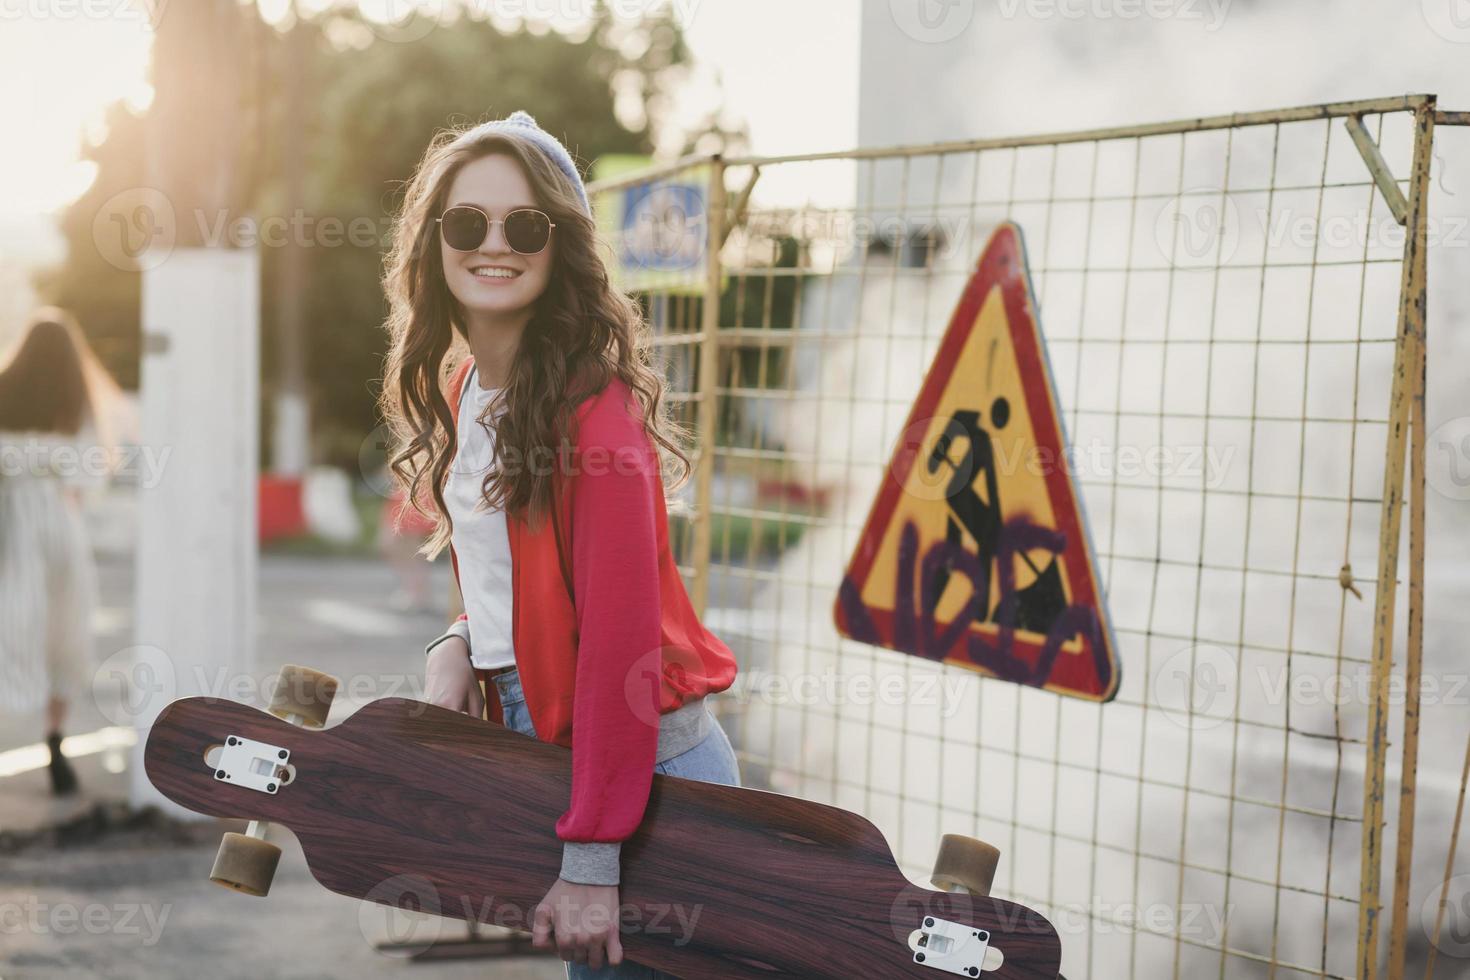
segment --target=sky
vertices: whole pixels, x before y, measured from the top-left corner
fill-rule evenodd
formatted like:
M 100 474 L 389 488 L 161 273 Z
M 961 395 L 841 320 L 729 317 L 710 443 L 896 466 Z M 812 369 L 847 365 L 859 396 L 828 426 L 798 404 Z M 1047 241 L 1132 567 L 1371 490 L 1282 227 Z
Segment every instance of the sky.
M 147 19 L 138 9 L 124 6 L 105 16 L 86 16 L 80 3 L 69 12 L 60 4 L 49 6 L 31 1 L 0 3 L 0 107 L 0 130 L 16 138 L 11 151 L 0 156 L 0 212 L 30 214 L 50 212 L 74 198 L 91 182 L 90 168 L 78 160 L 78 145 L 87 128 L 100 125 L 102 107 L 122 96 L 135 105 L 145 105 L 152 94 L 144 79 L 152 32 Z

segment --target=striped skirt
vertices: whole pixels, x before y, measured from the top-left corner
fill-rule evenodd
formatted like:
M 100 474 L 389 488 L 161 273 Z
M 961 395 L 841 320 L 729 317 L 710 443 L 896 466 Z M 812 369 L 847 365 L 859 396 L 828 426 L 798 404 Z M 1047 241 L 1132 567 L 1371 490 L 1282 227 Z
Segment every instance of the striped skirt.
M 60 480 L 47 476 L 0 477 L 0 711 L 25 712 L 39 710 L 52 695 L 71 700 L 91 695 L 95 663 L 91 616 L 97 601 L 97 571 L 84 519 L 64 497 Z

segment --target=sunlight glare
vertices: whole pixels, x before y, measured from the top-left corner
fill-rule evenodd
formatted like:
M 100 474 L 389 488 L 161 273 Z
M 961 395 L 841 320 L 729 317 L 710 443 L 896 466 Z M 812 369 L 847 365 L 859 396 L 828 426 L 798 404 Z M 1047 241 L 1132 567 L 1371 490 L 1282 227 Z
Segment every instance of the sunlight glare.
M 105 106 L 121 98 L 137 111 L 149 104 L 152 92 L 145 78 L 152 30 L 144 10 L 132 5 L 114 5 L 99 15 L 88 15 L 101 7 L 53 7 L 30 5 L 0 16 L 0 90 L 8 94 L 0 102 L 0 132 L 19 136 L 11 151 L 0 156 L 0 185 L 7 189 L 0 197 L 0 212 L 37 214 L 55 212 L 84 191 L 94 177 L 95 166 L 79 159 L 83 138 L 101 133 Z

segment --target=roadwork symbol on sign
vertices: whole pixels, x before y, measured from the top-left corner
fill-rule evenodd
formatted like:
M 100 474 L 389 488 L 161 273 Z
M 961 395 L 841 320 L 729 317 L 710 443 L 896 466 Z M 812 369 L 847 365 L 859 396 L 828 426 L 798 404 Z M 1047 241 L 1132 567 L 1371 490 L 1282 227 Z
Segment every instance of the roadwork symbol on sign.
M 1007 222 L 996 229 L 961 297 L 903 429 L 840 588 L 833 614 L 839 633 L 854 640 L 967 667 L 998 678 L 1092 700 L 1108 701 L 1117 693 L 1120 670 L 1086 520 L 1072 474 L 1057 399 L 1029 281 L 1020 227 Z

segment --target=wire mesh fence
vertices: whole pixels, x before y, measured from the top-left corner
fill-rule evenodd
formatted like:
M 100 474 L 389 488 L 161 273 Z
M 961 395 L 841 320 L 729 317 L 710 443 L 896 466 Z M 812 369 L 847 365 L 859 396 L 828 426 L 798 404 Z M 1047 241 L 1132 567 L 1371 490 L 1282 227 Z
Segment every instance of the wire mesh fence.
M 677 552 L 709 626 L 738 653 L 742 674 L 722 707 L 748 783 L 853 809 L 877 823 L 909 876 L 925 882 L 942 832 L 976 835 L 1004 852 L 995 894 L 1038 908 L 1059 927 L 1068 976 L 1360 976 L 1387 946 L 1394 842 L 1384 840 L 1384 768 L 1407 705 L 1390 687 L 1417 649 L 1388 662 L 1413 589 L 1394 589 L 1417 336 L 1423 337 L 1423 246 L 1434 239 L 1425 197 L 1433 99 L 1412 97 L 1093 132 L 787 157 L 696 158 L 592 188 L 630 202 L 682 187 L 678 208 L 619 207 L 619 270 L 647 307 L 677 413 L 693 432 L 697 473 L 672 524 Z M 992 230 L 1005 221 L 1019 224 L 1070 453 L 1066 465 L 1084 503 L 1122 668 L 1117 696 L 1106 703 L 1067 697 L 840 637 L 832 619 L 838 586 L 939 340 Z

